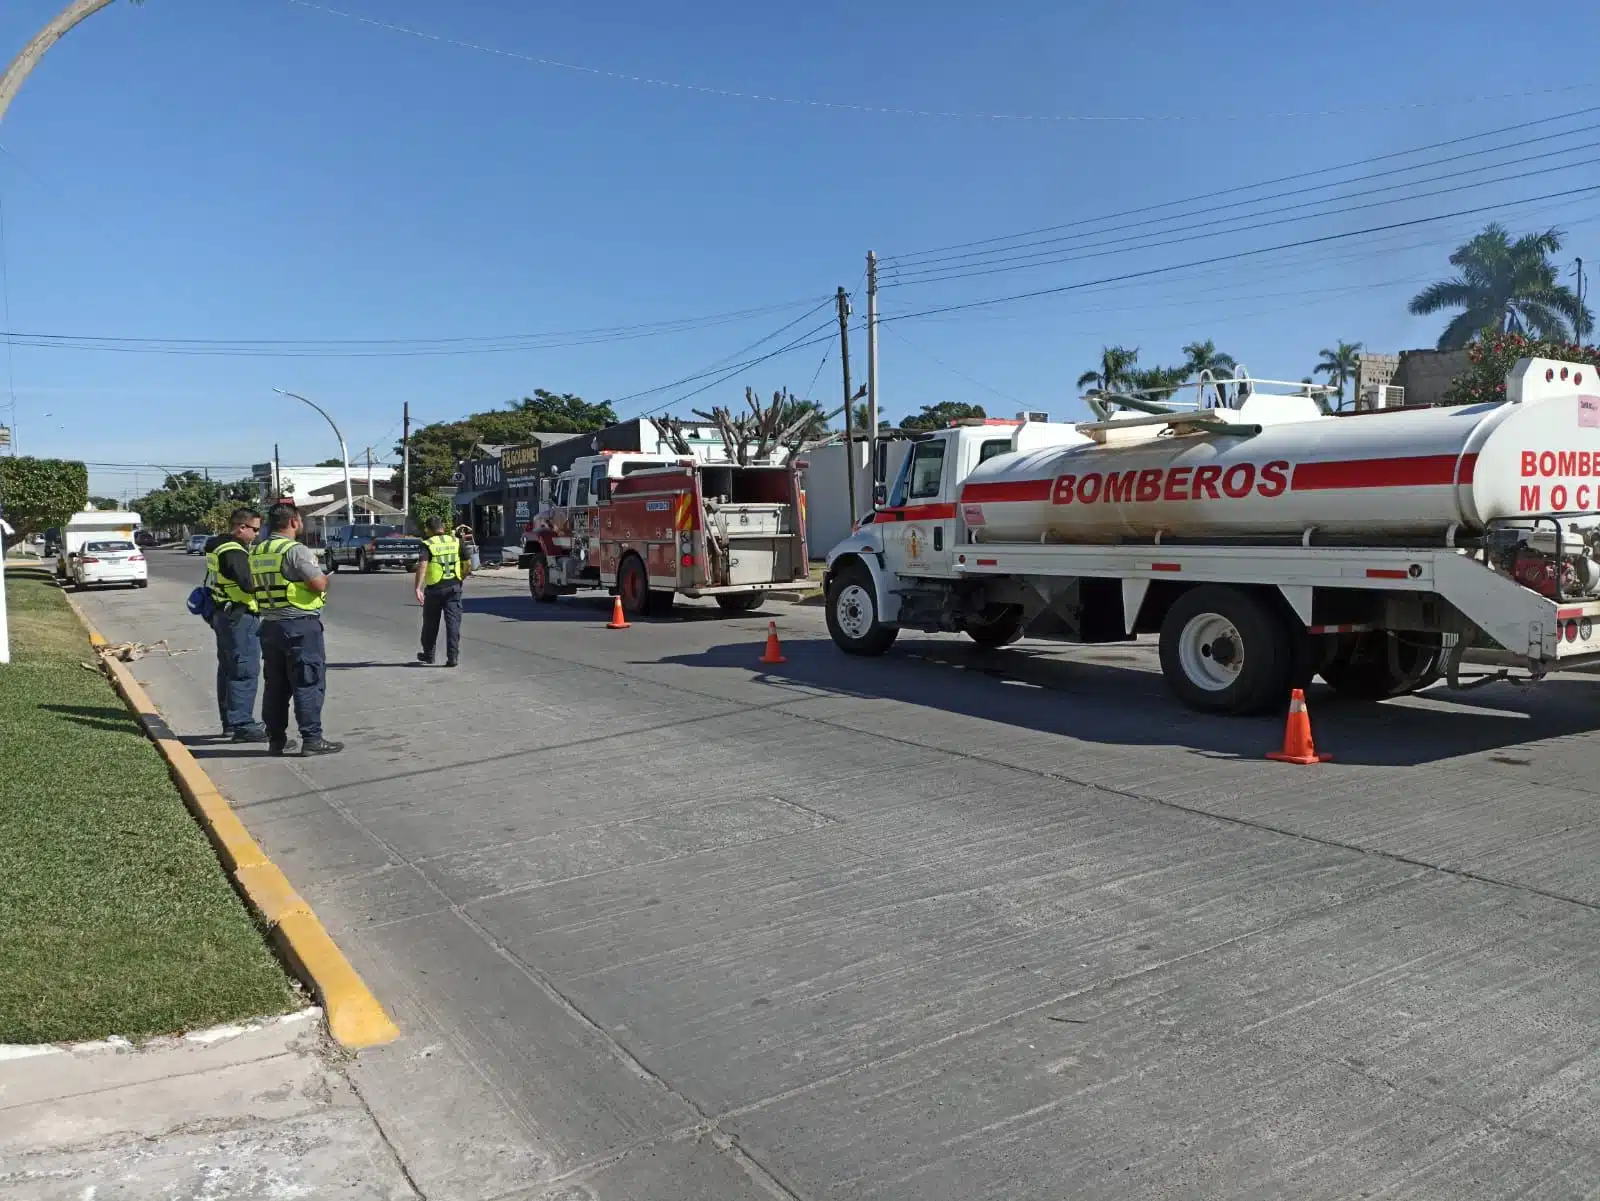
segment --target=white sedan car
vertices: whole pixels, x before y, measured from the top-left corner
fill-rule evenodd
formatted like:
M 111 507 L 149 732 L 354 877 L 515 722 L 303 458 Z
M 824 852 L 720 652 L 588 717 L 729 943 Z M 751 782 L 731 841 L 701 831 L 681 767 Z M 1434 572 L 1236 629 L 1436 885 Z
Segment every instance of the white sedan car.
M 125 585 L 142 588 L 148 586 L 148 565 L 142 552 L 132 541 L 120 540 L 88 541 L 79 553 L 72 558 L 72 580 L 80 590 L 95 586 Z

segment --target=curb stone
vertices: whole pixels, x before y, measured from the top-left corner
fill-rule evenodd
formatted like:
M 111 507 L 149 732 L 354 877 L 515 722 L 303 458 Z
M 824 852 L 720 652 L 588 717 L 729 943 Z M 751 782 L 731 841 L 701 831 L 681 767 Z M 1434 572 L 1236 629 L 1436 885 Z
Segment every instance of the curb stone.
M 308 904 L 254 840 L 201 766 L 164 720 L 145 691 L 122 661 L 99 655 L 114 686 L 166 762 L 184 800 L 206 834 L 241 895 L 267 925 L 272 938 L 289 967 L 310 989 L 325 1011 L 330 1035 L 346 1050 L 357 1051 L 391 1042 L 399 1036 L 398 1028 L 345 957 Z M 96 650 L 108 645 L 70 594 L 63 593 Z

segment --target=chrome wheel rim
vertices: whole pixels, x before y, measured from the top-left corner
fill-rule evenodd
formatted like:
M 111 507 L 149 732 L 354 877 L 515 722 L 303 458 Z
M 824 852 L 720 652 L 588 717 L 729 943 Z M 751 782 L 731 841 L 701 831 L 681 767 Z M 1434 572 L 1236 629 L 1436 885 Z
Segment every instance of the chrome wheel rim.
M 869 635 L 873 622 L 873 601 L 862 585 L 851 583 L 840 591 L 835 602 L 835 616 L 840 629 L 852 640 L 859 640 Z
M 1231 686 L 1239 679 L 1245 662 L 1243 640 L 1234 624 L 1220 614 L 1204 613 L 1191 618 L 1184 627 L 1179 640 L 1179 657 L 1186 677 L 1197 686 L 1209 692 L 1219 692 Z

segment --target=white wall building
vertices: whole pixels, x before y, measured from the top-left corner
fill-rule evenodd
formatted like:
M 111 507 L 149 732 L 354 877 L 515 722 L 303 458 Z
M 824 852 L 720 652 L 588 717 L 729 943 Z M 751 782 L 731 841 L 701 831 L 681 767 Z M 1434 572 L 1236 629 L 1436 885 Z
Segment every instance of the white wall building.
M 295 504 L 299 507 L 325 503 L 325 497 L 314 497 L 313 493 L 337 484 L 341 500 L 344 475 L 343 466 L 330 467 L 284 464 L 281 468 L 281 480 L 291 488 Z M 372 491 L 371 484 L 389 482 L 396 474 L 395 469 L 376 464 L 369 469 L 365 463 L 350 465 L 352 490 L 362 486 L 369 495 Z M 274 477 L 272 463 L 253 467 L 252 475 L 263 487 L 269 502 L 283 493 Z

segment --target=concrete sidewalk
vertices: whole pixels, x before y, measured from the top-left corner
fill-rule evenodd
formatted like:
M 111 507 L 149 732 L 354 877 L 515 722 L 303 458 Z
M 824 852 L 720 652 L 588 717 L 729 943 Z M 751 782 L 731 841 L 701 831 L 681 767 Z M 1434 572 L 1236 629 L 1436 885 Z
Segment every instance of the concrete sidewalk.
M 0 1195 L 10 1201 L 248 1201 L 270 1198 L 339 1198 L 351 1201 L 400 1201 L 417 1197 L 373 1117 L 357 1095 L 321 1032 L 320 1011 L 312 1009 L 264 1024 L 221 1028 L 180 1038 L 155 1040 L 138 1049 L 118 1040 L 63 1048 L 0 1048 Z

